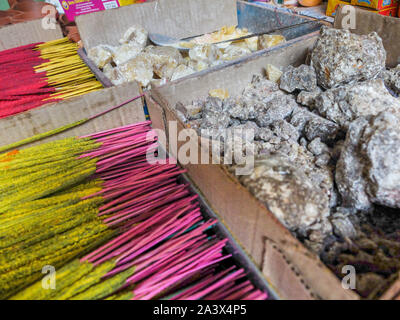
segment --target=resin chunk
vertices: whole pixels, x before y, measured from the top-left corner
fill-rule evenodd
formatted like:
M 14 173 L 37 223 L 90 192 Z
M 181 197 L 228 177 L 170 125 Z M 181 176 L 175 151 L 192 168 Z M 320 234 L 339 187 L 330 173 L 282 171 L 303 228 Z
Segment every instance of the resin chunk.
M 114 50 L 112 47 L 103 45 L 99 45 L 90 49 L 88 52 L 88 57 L 94 62 L 97 67 L 102 69 L 104 66 L 112 61 L 112 57 Z
M 134 25 L 127 29 L 120 40 L 119 39 L 120 44 L 128 44 L 132 46 L 144 48 L 146 45 L 148 41 L 148 33 L 143 27 L 136 25 Z
M 338 124 L 341 128 L 346 129 L 352 121 L 362 116 L 374 115 L 386 110 L 391 110 L 394 112 L 400 112 L 400 101 L 392 96 L 385 87 L 381 78 L 348 85 L 328 90 L 320 94 L 315 100 L 315 109 L 324 117 Z
M 324 27 L 322 27 L 318 38 L 314 46 L 311 56 L 311 61 L 317 75 L 319 85 L 327 89 L 358 81 L 367 80 L 374 78 L 385 68 L 386 52 L 383 46 L 381 38 L 374 32 L 368 35 L 357 35 L 346 30 Z
M 372 203 L 400 209 L 400 116 L 387 112 L 382 112 L 375 116 L 367 117 L 362 117 L 356 120 L 350 125 L 339 160 L 336 167 L 336 181 L 344 202 L 344 206 L 351 207 L 361 210 L 370 210 Z
M 315 72 L 313 68 L 304 64 L 296 68 L 290 65 L 286 67 L 283 71 L 282 75 L 280 78 L 280 88 L 285 91 L 290 93 L 296 90 L 305 90 L 311 92 L 317 90 L 317 80 Z

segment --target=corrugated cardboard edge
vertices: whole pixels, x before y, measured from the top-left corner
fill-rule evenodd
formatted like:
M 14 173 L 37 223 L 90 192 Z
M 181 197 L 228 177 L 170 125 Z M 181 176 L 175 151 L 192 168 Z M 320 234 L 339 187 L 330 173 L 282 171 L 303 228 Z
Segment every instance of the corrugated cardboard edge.
M 394 67 L 400 63 L 400 47 L 399 43 L 400 25 L 400 19 L 398 18 L 385 16 L 357 7 L 353 7 L 355 11 L 355 29 L 350 29 L 351 32 L 361 35 L 366 35 L 374 31 L 378 33 L 382 40 L 387 53 L 387 58 L 386 63 L 388 67 Z M 342 29 L 343 23 L 344 22 L 348 23 L 348 13 L 345 14 L 343 8 L 346 5 L 340 5 L 336 12 L 337 12 L 334 23 L 334 28 Z
M 44 42 L 62 38 L 63 36 L 60 26 L 58 24 L 54 24 L 54 29 L 45 29 L 42 24 L 42 19 L 19 23 L 12 25 L 8 25 L 0 28 L 0 51 L 20 46 L 38 42 Z
M 91 116 L 95 115 L 134 97 L 140 94 L 139 88 L 136 83 L 128 83 L 120 86 L 104 89 L 60 102 L 46 105 L 11 117 L 0 119 L 0 146 L 7 145 L 32 136 L 37 134 L 46 132 Z M 92 120 L 84 124 L 59 134 L 46 138 L 37 143 L 73 136 L 80 136 L 129 124 L 145 120 L 142 101 L 138 99 L 100 117 Z
M 75 19 L 85 48 L 88 49 L 100 44 L 118 45 L 118 41 L 129 27 L 133 25 L 140 25 L 145 28 L 148 32 L 160 33 L 179 38 L 184 38 L 214 31 L 225 25 L 237 25 L 236 0 L 160 0 L 154 2 L 135 4 L 114 9 L 101 11 L 79 16 Z
M 246 252 L 241 247 L 225 224 L 221 222 L 219 218 L 207 203 L 202 194 L 195 186 L 192 180 L 186 174 L 182 174 L 181 181 L 190 185 L 190 190 L 199 196 L 200 207 L 206 217 L 219 220 L 216 224 L 218 231 L 223 238 L 228 238 L 229 240 L 227 247 L 228 250 L 239 265 L 246 270 L 246 273 L 249 279 L 261 290 L 268 293 L 268 299 L 280 299 L 280 297 L 269 282 L 262 274 L 258 267 L 254 263 Z
M 228 172 L 224 166 L 216 165 L 195 165 L 189 164 L 183 166 L 188 170 L 188 174 L 205 197 L 214 211 L 220 216 L 221 220 L 231 231 L 237 240 L 250 255 L 258 267 L 263 270 L 266 277 L 283 298 L 308 299 L 314 298 L 335 299 L 359 299 L 358 295 L 351 291 L 343 289 L 338 278 L 321 262 L 317 256 L 306 249 L 259 201 Z M 177 90 L 185 93 L 189 103 L 192 97 L 206 96 L 209 89 L 202 88 L 200 84 L 201 79 L 206 83 L 212 77 L 218 77 L 222 86 L 232 78 L 234 73 L 240 73 L 243 78 L 240 83 L 251 80 L 252 72 L 251 63 L 261 57 L 268 57 L 268 62 L 273 64 L 279 61 L 289 64 L 303 62 L 307 52 L 297 53 L 294 43 L 310 46 L 314 43 L 316 37 L 306 36 L 280 46 L 275 49 L 244 59 L 239 63 L 235 63 L 224 68 L 218 68 L 205 74 L 179 80 L 180 87 L 175 83 L 156 88 L 146 96 L 146 100 L 154 127 L 166 131 L 166 125 L 171 121 L 178 121 L 178 132 L 184 128 L 184 124 L 177 118 L 171 107 L 169 99 L 177 95 Z M 240 86 L 235 80 L 232 84 L 232 92 L 238 92 Z M 276 247 L 279 254 L 271 253 L 271 248 Z M 164 95 L 168 90 L 168 96 Z

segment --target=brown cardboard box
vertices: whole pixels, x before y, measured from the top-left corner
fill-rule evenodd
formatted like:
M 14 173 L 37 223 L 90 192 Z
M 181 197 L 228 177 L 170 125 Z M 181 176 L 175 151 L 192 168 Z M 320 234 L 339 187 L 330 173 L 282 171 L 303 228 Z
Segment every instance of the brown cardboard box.
M 109 88 L 94 92 L 57 103 L 49 104 L 6 118 L 0 119 L 0 146 L 7 145 L 32 136 L 38 134 L 43 133 L 94 115 L 104 111 L 140 94 L 139 89 L 136 83 L 129 83 L 116 87 Z M 48 138 L 42 140 L 38 143 L 71 136 L 78 136 L 109 129 L 145 120 L 142 101 L 139 99 L 110 112 L 99 118 L 94 119 L 82 125 Z
M 90 115 L 98 114 L 139 94 L 139 89 L 135 83 L 130 83 L 115 87 L 109 88 L 65 101 L 57 104 L 50 104 L 21 114 L 7 119 L 0 119 L 0 146 L 17 141 L 35 134 L 45 132 L 84 118 Z M 23 146 L 22 148 L 49 141 L 61 139 L 67 137 L 85 135 L 100 131 L 114 128 L 125 125 L 144 121 L 143 107 L 140 99 L 139 99 L 80 126 L 28 145 Z M 270 299 L 275 297 L 268 284 L 246 254 L 245 254 L 229 232 L 221 223 L 217 223 L 215 227 L 218 235 L 229 240 L 228 251 L 236 262 L 239 267 L 244 269 L 249 278 L 258 289 L 268 292 Z M 202 212 L 207 218 L 215 219 L 214 213 L 210 210 L 200 196 L 199 200 Z M 182 183 L 188 183 L 185 176 L 180 177 Z M 193 193 L 197 191 L 191 185 L 190 189 Z
M 204 164 L 197 165 L 189 164 L 184 166 L 188 171 L 189 176 L 208 201 L 210 205 L 252 258 L 281 297 L 291 299 L 311 299 L 315 298 L 336 299 L 354 299 L 358 296 L 350 291 L 342 289 L 340 282 L 322 263 L 315 255 L 310 252 L 257 200 L 222 165 Z M 299 65 L 305 61 L 308 51 L 312 47 L 317 35 L 315 34 L 299 38 L 291 45 L 287 44 L 281 45 L 268 52 L 261 53 L 249 58 L 244 58 L 236 63 L 226 67 L 215 68 L 211 71 L 200 75 L 196 75 L 153 89 L 146 97 L 151 119 L 155 127 L 168 132 L 167 128 L 169 121 L 178 121 L 178 133 L 185 125 L 178 119 L 171 108 L 178 102 L 190 102 L 197 98 L 203 98 L 207 96 L 209 90 L 215 88 L 225 88 L 231 93 L 239 92 L 251 81 L 253 74 L 261 74 L 268 63 L 278 66 L 285 66 L 290 64 Z
M 355 29 L 350 29 L 353 33 L 364 35 L 368 34 L 371 32 L 376 31 L 382 39 L 387 53 L 387 58 L 386 63 L 388 67 L 393 67 L 400 63 L 400 47 L 399 43 L 400 25 L 400 19 L 393 17 L 383 16 L 371 11 L 356 7 L 354 7 L 355 13 Z M 343 5 L 341 5 L 337 10 L 337 14 L 335 18 L 334 27 L 337 28 L 342 28 L 342 21 L 347 18 L 343 11 Z
M 271 284 L 282 298 L 289 299 L 360 299 L 358 295 L 352 291 L 343 288 L 338 278 L 322 263 L 318 257 L 307 249 L 276 219 L 274 215 L 229 173 L 223 165 L 213 164 L 188 164 L 183 166 L 187 169 L 189 177 L 206 198 L 211 206 L 242 246 L 249 254 Z M 227 89 L 232 95 L 241 91 L 251 80 L 254 74 L 263 74 L 267 64 L 283 67 L 289 65 L 298 65 L 304 63 L 308 53 L 317 38 L 317 33 L 297 39 L 294 43 L 281 45 L 268 52 L 260 53 L 252 57 L 242 59 L 238 62 L 224 68 L 215 68 L 210 72 L 197 75 L 155 88 L 146 97 L 151 118 L 155 127 L 163 130 L 168 133 L 168 125 L 170 121 L 178 121 L 178 132 L 186 127 L 176 115 L 173 108 L 177 102 L 189 103 L 195 99 L 206 97 L 210 89 L 221 88 Z M 382 298 L 393 298 L 395 290 L 393 286 Z M 177 151 L 170 150 L 175 156 Z M 178 143 L 178 147 L 185 142 Z
M 7 145 L 29 137 L 55 129 L 101 112 L 128 99 L 138 95 L 140 90 L 136 83 L 129 83 L 117 88 L 105 89 L 55 103 L 47 104 L 37 108 L 12 116 L 6 118 L 0 119 L 0 146 Z M 137 101 L 130 103 L 99 118 L 55 136 L 43 140 L 47 140 L 74 135 L 82 135 L 101 130 L 110 129 L 122 125 L 145 120 L 142 100 L 138 99 Z M 60 28 L 57 24 L 55 30 L 48 30 L 42 29 L 42 20 L 36 20 L 28 22 L 12 25 L 0 28 L 0 42 L 1 50 L 12 48 L 16 46 L 42 41 L 47 41 L 57 39 L 62 37 L 62 33 Z
M 16 24 L 12 25 L 8 25 L 0 28 L 0 51 L 20 46 L 38 42 L 44 42 L 61 38 L 63 37 L 61 29 L 59 25 L 57 24 L 54 25 L 54 29 L 44 29 L 42 23 L 42 19 L 38 19 L 40 20 L 35 20 Z
M 100 44 L 118 45 L 118 41 L 127 28 L 134 24 L 140 25 L 150 32 L 165 34 L 172 37 L 179 38 L 191 37 L 215 31 L 224 26 L 238 25 L 247 28 L 251 32 L 260 32 L 264 30 L 271 30 L 314 20 L 308 18 L 281 12 L 276 12 L 259 5 L 242 1 L 232 0 L 159 0 L 148 3 L 136 4 L 115 9 L 92 13 L 76 17 L 76 21 L 84 46 L 86 50 Z M 323 24 L 309 23 L 282 31 L 283 35 L 290 41 L 298 36 L 316 31 Z M 97 75 L 103 73 L 93 64 L 90 68 Z

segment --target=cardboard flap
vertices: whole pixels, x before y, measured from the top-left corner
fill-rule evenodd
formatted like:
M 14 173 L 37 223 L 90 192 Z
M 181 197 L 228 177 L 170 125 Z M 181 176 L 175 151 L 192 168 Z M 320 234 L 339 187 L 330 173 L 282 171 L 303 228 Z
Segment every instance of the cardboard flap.
M 118 41 L 129 27 L 133 25 L 140 25 L 150 32 L 159 33 L 178 38 L 183 38 L 202 34 L 214 31 L 225 25 L 237 25 L 237 21 L 236 0 L 158 0 L 153 2 L 129 5 L 114 9 L 97 12 L 76 17 L 76 21 L 80 34 L 82 40 L 86 49 L 93 47 L 100 44 L 118 45 Z
M 387 290 L 380 298 L 380 300 L 399 300 L 400 298 L 400 281 L 398 278 Z M 400 274 L 400 272 L 398 275 L 399 278 Z
M 386 63 L 388 67 L 393 67 L 400 63 L 400 47 L 399 43 L 400 25 L 400 19 L 381 15 L 374 12 L 356 7 L 353 7 L 355 11 L 355 29 L 350 29 L 351 32 L 361 35 L 366 35 L 374 31 L 378 33 L 382 40 L 387 53 L 387 58 Z M 349 13 L 343 10 L 344 5 L 340 5 L 335 18 L 334 27 L 340 29 L 342 28 L 344 22 L 348 20 Z
M 10 117 L 0 119 L 0 147 L 38 134 L 43 133 L 97 114 L 134 97 L 140 94 L 138 85 L 135 83 L 128 83 L 123 85 L 89 93 L 82 96 L 63 101 L 58 103 L 50 104 Z M 98 118 L 91 120 L 84 124 L 38 142 L 38 143 L 66 137 L 84 135 L 125 125 L 134 123 L 145 120 L 142 100 L 138 99 L 121 107 Z
M 274 284 L 279 284 L 278 291 L 285 299 L 308 300 L 318 298 L 318 295 L 314 293 L 307 283 L 303 279 L 300 271 L 296 267 L 292 265 L 291 268 L 282 269 L 282 265 L 286 264 L 290 264 L 290 262 L 281 249 L 278 248 L 274 242 L 268 239 L 264 239 L 264 253 L 262 267 L 263 274 Z
M 7 26 L 0 28 L 0 50 L 4 50 L 20 46 L 38 42 L 44 42 L 57 39 L 64 37 L 63 36 L 60 26 L 58 24 L 54 24 L 54 29 L 46 29 L 47 24 L 42 25 L 43 18 L 37 20 L 29 21 Z

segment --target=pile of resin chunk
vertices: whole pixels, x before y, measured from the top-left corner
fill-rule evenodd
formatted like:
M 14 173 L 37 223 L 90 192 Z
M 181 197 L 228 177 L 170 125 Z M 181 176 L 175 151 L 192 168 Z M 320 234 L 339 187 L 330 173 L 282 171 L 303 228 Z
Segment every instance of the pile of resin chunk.
M 391 285 L 397 279 L 400 268 L 400 221 L 398 218 L 398 210 L 389 209 L 381 207 L 377 207 L 373 212 L 367 213 L 360 217 L 355 215 L 349 215 L 349 219 L 353 219 L 353 225 L 357 227 L 353 231 L 357 234 L 350 239 L 348 238 L 330 239 L 337 241 L 332 242 L 321 255 L 322 261 L 340 278 L 346 277 L 347 273 L 343 273 L 343 267 L 350 265 L 355 267 L 356 271 L 355 275 L 356 279 L 355 283 L 357 292 L 362 298 L 371 299 L 380 297 Z
M 150 45 L 147 31 L 140 26 L 135 25 L 127 29 L 119 41 L 120 46 L 100 45 L 89 49 L 88 56 L 104 73 L 111 81 L 115 85 L 136 80 L 144 87 L 151 85 L 160 85 L 168 81 L 173 81 L 191 74 L 211 67 L 249 54 L 254 51 L 269 48 L 285 41 L 284 37 L 280 35 L 269 35 L 257 36 L 238 41 L 219 44 L 212 44 L 215 42 L 232 39 L 251 34 L 245 29 L 241 29 L 234 27 L 225 27 L 214 33 L 201 36 L 185 43 L 186 47 L 190 48 L 189 52 L 180 52 L 176 47 L 162 47 Z
M 237 177 L 280 221 L 311 249 L 319 255 L 332 244 L 332 239 L 356 239 L 360 229 L 353 218 L 373 211 L 376 206 L 400 209 L 400 101 L 395 94 L 400 81 L 398 67 L 390 70 L 384 70 L 385 53 L 380 38 L 375 34 L 364 36 L 352 35 L 348 31 L 322 28 L 320 36 L 311 54 L 312 65 L 289 66 L 282 68 L 266 64 L 266 78 L 256 75 L 239 96 L 229 96 L 225 88 L 213 88 L 207 98 L 187 104 L 177 103 L 176 114 L 187 126 L 196 130 L 201 135 L 218 142 L 221 158 L 227 150 L 240 150 L 245 154 L 246 150 L 244 146 L 250 139 L 227 139 L 228 134 L 244 135 L 234 129 L 251 129 L 255 135 L 250 137 L 254 147 L 253 152 L 256 158 L 254 169 L 250 174 Z M 233 174 L 241 164 L 234 163 L 229 166 Z M 354 63 L 352 56 L 363 62 L 361 67 Z M 321 52 L 323 43 L 326 50 Z M 341 43 L 341 48 L 333 50 Z M 323 73 L 322 69 L 331 71 Z
M 340 128 L 334 123 L 321 117 L 298 104 L 294 97 L 279 89 L 279 84 L 256 75 L 240 96 L 223 99 L 209 96 L 206 100 L 198 100 L 189 105 L 177 104 L 176 111 L 181 120 L 189 127 L 197 130 L 199 134 L 222 142 L 221 157 L 225 150 L 234 150 L 241 147 L 235 139 L 229 140 L 223 139 L 228 132 L 236 133 L 235 129 L 252 129 L 254 133 L 254 153 L 257 159 L 254 171 L 250 176 L 239 177 L 240 181 L 279 218 L 282 223 L 292 231 L 308 241 L 311 247 L 318 252 L 322 247 L 324 238 L 333 232 L 329 219 L 330 207 L 335 205 L 336 193 L 333 183 L 333 175 L 331 166 L 333 151 L 328 144 L 335 139 Z M 290 201 L 298 198 L 297 203 Z M 279 162 L 282 166 L 275 166 Z

